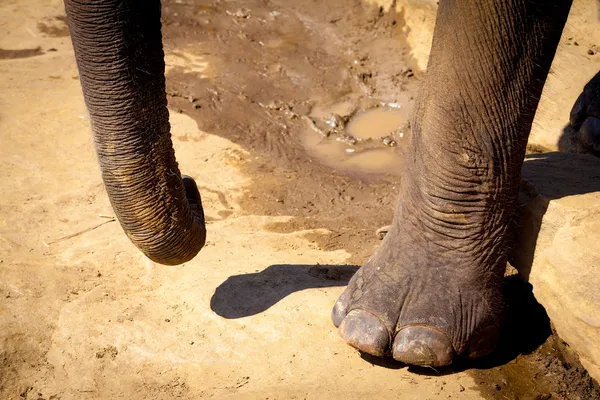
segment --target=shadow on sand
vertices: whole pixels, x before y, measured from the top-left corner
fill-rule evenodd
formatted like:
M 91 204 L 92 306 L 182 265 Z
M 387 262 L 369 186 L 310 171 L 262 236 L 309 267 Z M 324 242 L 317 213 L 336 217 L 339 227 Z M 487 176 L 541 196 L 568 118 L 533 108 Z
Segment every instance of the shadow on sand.
M 261 313 L 292 293 L 307 289 L 346 286 L 349 280 L 359 267 L 352 265 L 301 265 L 279 264 L 270 266 L 260 272 L 248 274 L 231 276 L 217 288 L 210 302 L 211 309 L 218 315 L 228 319 L 241 318 Z

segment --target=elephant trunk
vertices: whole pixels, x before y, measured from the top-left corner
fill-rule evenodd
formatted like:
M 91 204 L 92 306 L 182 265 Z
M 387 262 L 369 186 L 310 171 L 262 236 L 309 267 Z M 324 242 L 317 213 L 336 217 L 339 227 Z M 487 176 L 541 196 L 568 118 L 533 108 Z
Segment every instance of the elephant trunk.
M 95 145 L 104 183 L 112 205 L 124 231 L 136 246 L 155 262 L 168 265 L 176 265 L 192 259 L 205 244 L 206 233 L 200 196 L 193 180 L 180 175 L 171 140 L 164 76 L 164 55 L 162 47 L 159 0 L 65 0 L 65 7 L 86 104 L 90 116 Z

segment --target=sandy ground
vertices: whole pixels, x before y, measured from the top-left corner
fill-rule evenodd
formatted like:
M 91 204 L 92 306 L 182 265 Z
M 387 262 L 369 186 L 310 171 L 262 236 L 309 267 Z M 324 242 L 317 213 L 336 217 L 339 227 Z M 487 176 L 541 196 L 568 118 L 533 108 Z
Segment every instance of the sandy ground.
M 18 3 L 1 5 L 1 49 L 43 49 L 43 54 L 0 61 L 1 87 L 0 142 L 2 168 L 0 226 L 1 265 L 0 336 L 0 397 L 9 399 L 166 398 L 385 398 L 444 399 L 451 395 L 478 399 L 473 380 L 465 374 L 442 377 L 421 377 L 406 371 L 376 367 L 342 342 L 330 321 L 330 310 L 345 281 L 310 275 L 308 269 L 318 264 L 344 265 L 350 254 L 345 251 L 321 251 L 305 237 L 308 232 L 276 233 L 263 229 L 268 224 L 284 222 L 290 218 L 239 214 L 238 200 L 256 177 L 243 175 L 236 165 L 251 156 L 234 143 L 198 129 L 193 119 L 174 112 L 172 122 L 178 159 L 183 171 L 192 171 L 203 191 L 210 232 L 208 245 L 194 261 L 178 267 L 165 267 L 148 262 L 128 241 L 117 222 L 109 222 L 112 211 L 100 180 L 69 37 L 44 34 L 37 26 L 41 22 L 62 26 L 54 17 L 63 15 L 62 2 L 23 7 Z M 211 300 L 224 303 L 216 312 L 211 309 Z M 197 142 L 184 142 L 177 137 L 196 136 Z M 225 219 L 219 211 L 229 211 Z M 230 281 L 233 293 L 226 291 Z
M 0 3 L 0 163 L 3 174 L 0 189 L 0 399 L 80 399 L 109 398 L 144 399 L 200 398 L 287 399 L 474 399 L 505 388 L 510 382 L 492 382 L 468 371 L 416 373 L 401 365 L 366 359 L 341 341 L 330 320 L 330 309 L 353 272 L 378 243 L 372 232 L 390 218 L 398 179 L 392 172 L 370 179 L 336 172 L 303 155 L 302 141 L 254 140 L 252 134 L 263 124 L 281 125 L 277 107 L 269 107 L 250 127 L 235 125 L 237 113 L 230 118 L 207 116 L 222 111 L 221 98 L 238 98 L 243 90 L 190 96 L 189 91 L 211 89 L 197 85 L 224 86 L 213 73 L 219 66 L 215 57 L 192 55 L 193 30 L 181 30 L 176 7 L 164 13 L 170 101 L 174 143 L 181 170 L 195 177 L 203 195 L 209 230 L 208 245 L 193 261 L 177 267 L 164 267 L 148 261 L 132 245 L 112 217 L 112 210 L 101 183 L 61 0 L 6 1 Z M 374 93 L 386 97 L 385 88 L 400 83 L 380 75 L 362 75 L 361 81 L 337 72 L 320 86 L 321 93 L 296 92 L 298 97 L 326 99 L 332 92 L 347 101 L 348 86 L 363 94 L 349 98 L 361 102 Z M 244 88 L 258 111 L 263 109 L 260 97 L 267 96 L 255 85 Z M 392 73 L 410 89 L 408 62 Z M 299 113 L 304 103 L 280 96 L 287 109 Z M 321 74 L 307 69 L 285 75 L 290 80 Z M 221 41 L 228 31 L 217 30 L 213 39 Z M 303 123 L 300 118 L 289 123 L 290 132 Z M 285 51 L 298 52 L 298 44 L 282 46 Z M 545 393 L 539 387 L 522 398 Z M 227 106 L 237 111 L 233 99 Z M 278 67 L 265 73 L 281 73 Z

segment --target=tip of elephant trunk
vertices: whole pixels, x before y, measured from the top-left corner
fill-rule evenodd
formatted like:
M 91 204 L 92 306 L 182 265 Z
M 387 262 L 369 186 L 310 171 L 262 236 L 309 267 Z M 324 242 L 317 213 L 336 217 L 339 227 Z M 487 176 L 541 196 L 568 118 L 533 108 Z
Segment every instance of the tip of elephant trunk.
M 187 249 L 187 251 L 178 253 L 170 254 L 164 257 L 164 253 L 158 254 L 151 252 L 147 252 L 142 250 L 145 255 L 152 261 L 159 264 L 167 266 L 174 266 L 183 264 L 192 260 L 200 251 L 203 247 L 205 243 L 206 236 L 206 232 L 204 229 L 201 234 L 197 239 L 197 245 L 192 248 Z
M 179 221 L 166 229 L 161 228 L 149 229 L 132 229 L 132 226 L 120 219 L 121 224 L 131 241 L 153 262 L 168 266 L 180 265 L 193 259 L 203 247 L 206 241 L 206 233 L 205 220 L 201 197 L 195 182 L 191 177 L 183 175 L 182 180 L 187 201 L 182 205 L 185 209 L 183 221 Z

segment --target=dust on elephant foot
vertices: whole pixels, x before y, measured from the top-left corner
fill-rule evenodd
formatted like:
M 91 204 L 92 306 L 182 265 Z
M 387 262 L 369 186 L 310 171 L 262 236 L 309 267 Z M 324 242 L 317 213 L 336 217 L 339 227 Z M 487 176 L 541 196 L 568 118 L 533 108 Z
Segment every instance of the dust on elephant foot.
M 423 366 L 448 366 L 458 357 L 478 358 L 493 351 L 500 334 L 500 323 L 503 306 L 501 288 L 502 274 L 496 273 L 503 268 L 484 267 L 475 259 L 469 261 L 427 241 L 419 240 L 400 224 L 394 224 L 377 251 L 355 275 L 334 306 L 332 318 L 342 337 L 347 343 L 363 352 L 379 357 L 392 355 L 394 359 L 408 364 Z

